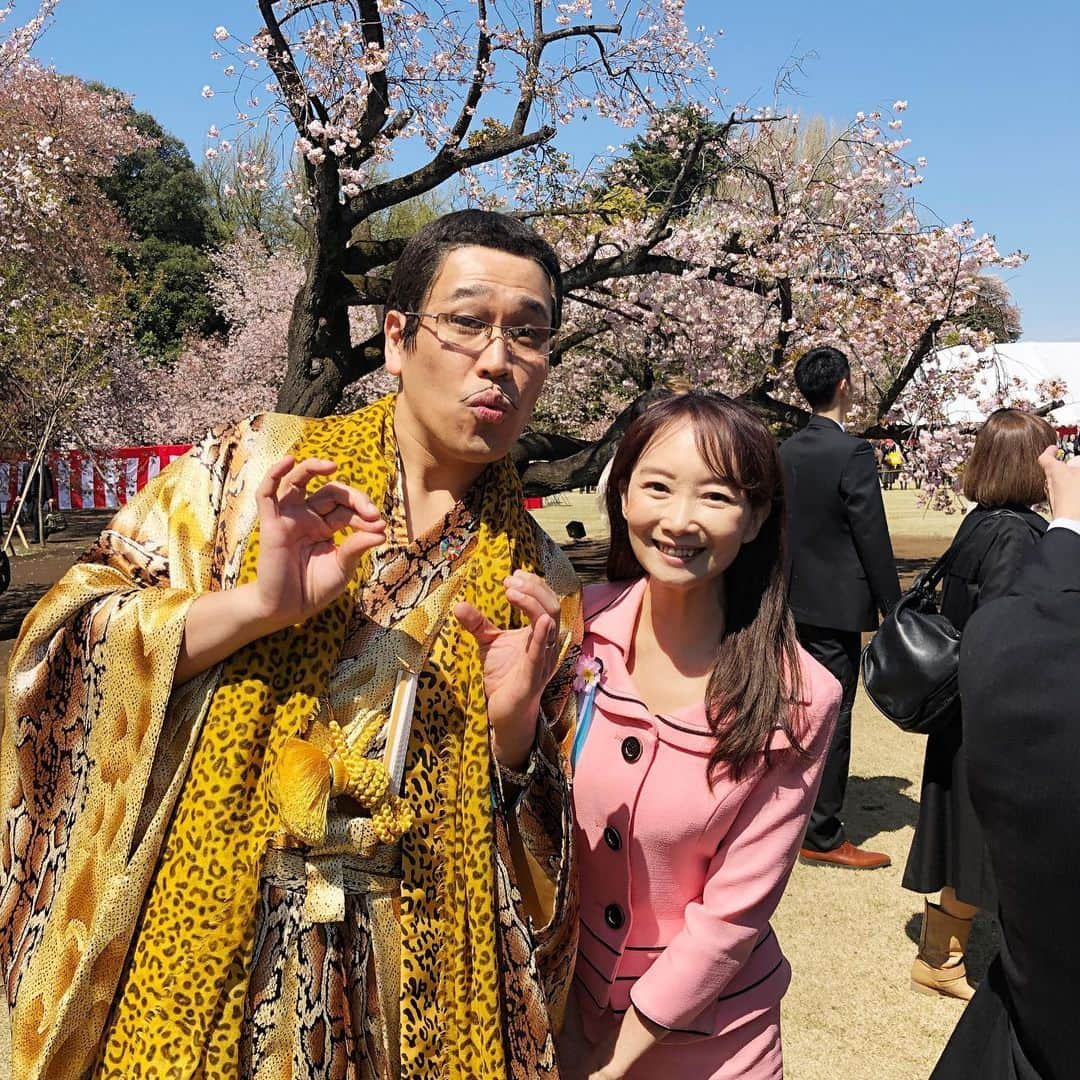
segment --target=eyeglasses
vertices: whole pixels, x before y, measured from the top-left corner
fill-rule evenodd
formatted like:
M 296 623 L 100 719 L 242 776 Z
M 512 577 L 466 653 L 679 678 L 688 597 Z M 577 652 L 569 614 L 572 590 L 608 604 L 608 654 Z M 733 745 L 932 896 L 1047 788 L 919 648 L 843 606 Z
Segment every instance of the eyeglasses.
M 542 357 L 548 353 L 554 332 L 554 327 L 525 325 L 515 326 L 501 326 L 468 315 L 451 313 L 402 312 L 407 316 L 434 320 L 436 324 L 435 333 L 441 342 L 475 352 L 481 352 L 492 339 L 493 331 L 497 329 L 508 349 L 521 358 Z

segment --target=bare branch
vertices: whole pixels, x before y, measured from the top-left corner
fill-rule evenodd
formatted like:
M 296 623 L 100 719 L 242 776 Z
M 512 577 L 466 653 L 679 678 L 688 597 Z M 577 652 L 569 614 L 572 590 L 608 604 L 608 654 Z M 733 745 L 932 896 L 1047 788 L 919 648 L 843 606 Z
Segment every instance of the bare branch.
M 909 384 L 934 346 L 937 334 L 946 321 L 955 295 L 961 264 L 959 251 L 951 285 L 949 302 L 944 315 L 931 321 L 923 331 L 900 372 L 879 403 L 877 411 L 877 418 L 880 422 L 891 410 L 901 394 Z
M 616 36 L 622 33 L 622 24 L 592 24 L 585 26 L 575 26 L 563 27 L 558 30 L 545 33 L 541 36 L 544 46 L 558 41 L 580 36 L 587 36 L 596 39 L 599 34 L 607 34 Z
M 385 123 L 389 97 L 388 81 L 385 69 L 368 72 L 370 90 L 358 131 L 358 138 L 362 146 L 370 145 Z M 359 5 L 365 46 L 383 50 L 385 43 L 379 0 L 359 0 Z
M 486 75 L 486 67 L 491 55 L 491 36 L 483 29 L 478 35 L 475 65 L 473 78 L 457 119 L 449 132 L 448 143 L 459 145 L 469 129 L 478 104 L 483 94 Z M 477 0 L 477 18 L 479 26 L 486 26 L 487 14 L 486 0 Z
M 558 335 L 552 348 L 548 364 L 553 367 L 558 365 L 566 354 L 610 328 L 606 321 L 598 321 L 591 324 L 577 328 L 570 332 Z
M 605 259 L 595 259 L 588 263 L 582 263 L 564 272 L 564 281 L 568 292 L 593 286 L 606 280 L 652 273 L 661 273 L 678 276 L 689 270 L 703 270 L 700 266 L 672 256 L 654 254 L 636 246 L 633 250 Z M 713 265 L 705 269 L 702 277 L 766 297 L 775 287 L 775 283 L 742 276 L 727 267 Z M 732 241 L 730 246 L 724 248 L 734 254 L 746 254 L 737 241 Z
M 289 44 L 275 13 L 273 0 L 258 0 L 259 9 L 265 23 L 266 57 L 268 65 L 277 79 L 297 130 L 301 135 L 307 131 L 307 124 L 313 113 L 325 123 L 330 117 L 320 100 L 309 92 L 298 69 Z
M 549 141 L 555 134 L 554 127 L 546 126 L 526 135 L 513 135 L 486 139 L 472 147 L 457 148 L 444 146 L 432 160 L 413 172 L 368 189 L 355 199 L 349 221 L 353 225 L 379 211 L 431 190 L 458 172 Z
M 391 238 L 384 240 L 356 239 L 354 238 L 346 254 L 346 272 L 351 275 L 361 275 L 372 269 L 382 266 L 388 266 L 397 260 L 407 243 L 407 238 Z
M 738 396 L 737 400 L 747 405 L 764 417 L 784 424 L 791 427 L 802 427 L 808 420 L 811 414 L 799 407 L 783 402 L 769 394 L 764 384 L 760 384 Z
M 791 336 L 791 332 L 788 328 L 793 317 L 793 307 L 792 284 L 789 278 L 783 278 L 777 281 L 777 292 L 780 311 L 780 319 L 772 352 L 772 365 L 775 370 L 779 370 L 785 361 L 787 345 Z
M 548 495 L 573 488 L 595 485 L 603 469 L 630 424 L 649 404 L 668 393 L 665 389 L 655 388 L 640 395 L 619 414 L 599 441 L 585 447 L 577 453 L 559 460 L 531 463 L 521 475 L 526 495 Z
M 539 75 L 541 59 L 544 48 L 543 19 L 543 0 L 533 0 L 533 33 L 526 57 L 526 67 L 521 79 L 521 89 L 518 102 L 515 108 L 514 115 L 509 126 L 512 133 L 520 134 L 524 132 L 534 102 Z

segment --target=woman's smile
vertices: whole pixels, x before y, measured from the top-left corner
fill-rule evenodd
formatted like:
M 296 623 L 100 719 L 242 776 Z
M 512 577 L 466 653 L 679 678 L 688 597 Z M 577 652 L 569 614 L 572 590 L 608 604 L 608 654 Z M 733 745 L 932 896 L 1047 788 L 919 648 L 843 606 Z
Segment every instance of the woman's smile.
M 704 548 L 698 547 L 675 546 L 666 544 L 660 541 L 654 541 L 655 546 L 659 550 L 661 554 L 671 558 L 685 561 L 694 558 L 703 552 Z

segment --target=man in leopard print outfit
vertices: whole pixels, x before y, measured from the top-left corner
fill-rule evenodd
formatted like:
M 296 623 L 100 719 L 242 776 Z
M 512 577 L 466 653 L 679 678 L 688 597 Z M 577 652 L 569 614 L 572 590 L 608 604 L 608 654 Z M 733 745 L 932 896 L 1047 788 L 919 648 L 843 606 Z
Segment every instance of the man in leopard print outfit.
M 562 1013 L 577 940 L 567 778 L 560 749 L 573 722 L 572 667 L 582 631 L 577 582 L 563 554 L 523 510 L 520 484 L 506 454 L 526 425 L 546 376 L 550 338 L 561 316 L 561 277 L 554 252 L 524 224 L 498 214 L 465 210 L 430 223 L 409 242 L 395 268 L 384 320 L 386 363 L 400 390 L 352 415 L 315 420 L 267 413 L 215 431 L 137 495 L 27 619 L 10 666 L 0 771 L 4 811 L 0 922 L 0 960 L 11 1010 L 13 1076 L 38 1077 L 463 1078 L 558 1077 L 552 1035 Z M 285 808 L 308 793 L 285 762 L 330 760 L 314 836 L 298 832 Z M 337 783 L 345 758 L 393 780 L 394 790 Z

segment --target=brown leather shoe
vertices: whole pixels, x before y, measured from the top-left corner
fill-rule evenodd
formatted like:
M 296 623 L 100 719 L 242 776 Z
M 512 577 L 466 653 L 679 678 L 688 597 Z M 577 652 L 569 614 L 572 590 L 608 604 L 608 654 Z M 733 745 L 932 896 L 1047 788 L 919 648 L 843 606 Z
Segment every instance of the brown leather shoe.
M 858 848 L 849 841 L 845 840 L 836 848 L 826 851 L 818 851 L 804 847 L 800 849 L 800 861 L 804 863 L 827 865 L 851 869 L 866 870 L 882 868 L 891 865 L 891 858 L 884 853 L 874 852 Z

